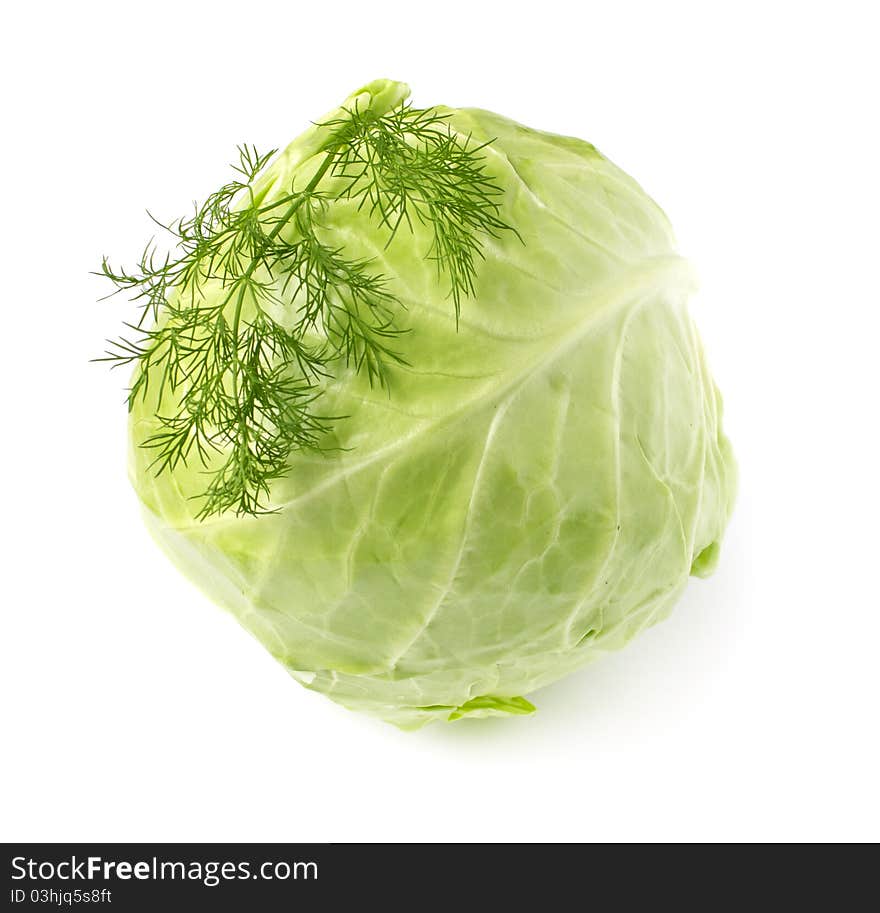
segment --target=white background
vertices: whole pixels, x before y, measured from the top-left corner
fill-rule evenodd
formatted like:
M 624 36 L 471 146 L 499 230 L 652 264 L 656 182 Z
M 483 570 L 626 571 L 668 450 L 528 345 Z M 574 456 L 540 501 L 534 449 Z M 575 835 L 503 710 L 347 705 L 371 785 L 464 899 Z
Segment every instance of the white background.
M 878 713 L 880 645 L 878 452 L 880 217 L 876 31 L 869 3 L 389 3 L 16 3 L 3 13 L 2 374 L 3 598 L 0 838 L 8 840 L 609 840 L 878 839 Z M 149 232 L 144 207 L 171 218 L 220 183 L 236 142 L 281 146 L 359 85 L 385 75 L 410 82 L 418 105 L 484 106 L 536 127 L 587 138 L 640 181 L 667 211 L 703 282 L 693 308 L 726 403 L 727 427 L 741 464 L 741 495 L 716 576 L 693 584 L 672 618 L 618 653 L 538 694 L 533 718 L 431 727 L 412 735 L 346 711 L 295 684 L 262 648 L 174 572 L 146 534 L 125 475 L 124 378 L 87 361 L 131 314 L 122 301 L 94 303 L 105 288 L 89 274 L 104 252 L 132 261 Z

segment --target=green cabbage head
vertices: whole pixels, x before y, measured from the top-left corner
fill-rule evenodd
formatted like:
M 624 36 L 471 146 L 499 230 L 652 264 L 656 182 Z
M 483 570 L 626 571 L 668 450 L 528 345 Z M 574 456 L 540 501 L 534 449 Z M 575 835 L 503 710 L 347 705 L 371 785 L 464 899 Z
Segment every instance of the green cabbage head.
M 667 615 L 692 575 L 707 575 L 715 565 L 735 492 L 735 464 L 721 425 L 721 402 L 685 304 L 695 285 L 688 265 L 677 255 L 668 219 L 640 186 L 586 142 L 533 130 L 488 111 L 442 109 L 461 137 L 484 143 L 487 169 L 504 189 L 501 217 L 518 231 L 486 242 L 473 296 L 463 299 L 459 324 L 435 265 L 424 257 L 431 239 L 422 226 L 386 248 L 387 233 L 353 205 L 335 203 L 326 213 L 327 231 L 353 255 L 376 258 L 405 308 L 398 321 L 409 330 L 396 344 L 408 364 L 393 367 L 387 390 L 340 365 L 320 402 L 323 413 L 336 416 L 325 453 L 295 452 L 289 475 L 271 488 L 276 514 L 195 519 L 205 471 L 196 463 L 156 476 L 142 443 L 157 430 L 155 397 L 135 403 L 130 421 L 130 474 L 153 535 L 182 572 L 236 617 L 300 683 L 350 708 L 411 729 L 435 720 L 531 712 L 527 695 L 625 642 Z M 267 202 L 313 170 L 327 128 L 314 125 L 276 158 L 264 177 Z M 408 97 L 406 85 L 380 80 L 355 93 L 344 106 L 389 111 Z

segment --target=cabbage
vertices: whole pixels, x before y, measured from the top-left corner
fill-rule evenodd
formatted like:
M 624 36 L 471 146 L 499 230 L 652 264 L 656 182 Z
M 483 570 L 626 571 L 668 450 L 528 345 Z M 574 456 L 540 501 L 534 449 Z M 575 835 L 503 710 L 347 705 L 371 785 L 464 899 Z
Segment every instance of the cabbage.
M 492 142 L 484 151 L 488 170 L 503 187 L 502 217 L 519 232 L 487 242 L 472 296 L 462 300 L 460 322 L 425 252 L 431 243 L 424 226 L 414 225 L 411 242 L 386 246 L 387 234 L 353 204 L 337 203 L 326 212 L 327 230 L 352 253 L 376 259 L 406 309 L 399 320 L 408 331 L 397 346 L 408 364 L 393 367 L 387 390 L 340 364 L 321 401 L 323 412 L 347 418 L 332 425 L 326 453 L 294 453 L 289 475 L 272 487 L 274 514 L 259 517 L 225 514 L 200 522 L 192 497 L 204 482 L 198 463 L 155 475 L 143 443 L 157 428 L 155 395 L 133 404 L 129 473 L 153 535 L 182 572 L 233 614 L 302 684 L 350 708 L 410 729 L 435 720 L 527 713 L 534 709 L 525 696 L 625 642 L 669 613 L 691 575 L 705 576 L 715 567 L 734 496 L 736 466 L 721 427 L 721 402 L 685 304 L 695 285 L 689 266 L 677 256 L 668 220 L 642 189 L 587 142 L 532 130 L 486 110 L 443 110 L 460 137 Z M 314 165 L 326 128 L 315 125 L 278 156 L 263 178 L 267 201 Z M 380 114 L 401 103 L 409 91 L 400 83 L 379 81 L 349 99 L 345 106 L 371 104 Z

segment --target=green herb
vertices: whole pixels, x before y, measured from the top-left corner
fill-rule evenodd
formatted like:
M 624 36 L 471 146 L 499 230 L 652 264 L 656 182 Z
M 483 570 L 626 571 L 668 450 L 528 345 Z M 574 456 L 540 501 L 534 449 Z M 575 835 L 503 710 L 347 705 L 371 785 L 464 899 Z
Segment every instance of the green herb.
M 484 239 L 512 229 L 499 216 L 500 185 L 484 170 L 483 146 L 458 138 L 439 111 L 402 105 L 383 115 L 355 106 L 322 126 L 329 135 L 319 154 L 324 157 L 306 185 L 267 202 L 258 180 L 275 151 L 260 155 L 254 147 L 240 146 L 235 179 L 215 192 L 189 217 L 161 227 L 174 235 L 175 252 L 162 256 L 151 240 L 134 270 L 113 269 L 105 257 L 100 272 L 141 305 L 140 320 L 127 326 L 134 335 L 114 340 L 104 359 L 118 365 L 136 365 L 128 406 L 157 384 L 159 430 L 142 444 L 154 451 L 153 470 L 161 474 L 196 456 L 208 471 L 209 482 L 201 494 L 200 519 L 226 511 L 256 515 L 268 512 L 271 482 L 287 474 L 292 451 L 322 448 L 322 439 L 335 419 L 315 411 L 325 381 L 339 361 L 366 374 L 371 384 L 386 385 L 389 365 L 406 362 L 393 344 L 401 332 L 394 319 L 401 305 L 393 292 L 393 278 L 374 271 L 373 261 L 348 257 L 343 247 L 331 247 L 321 239 L 322 217 L 338 200 L 353 200 L 387 231 L 389 245 L 402 227 L 429 226 L 433 240 L 425 256 L 436 263 L 439 282 L 445 278 L 458 321 L 462 299 L 471 294 Z M 279 320 L 279 305 L 291 319 Z

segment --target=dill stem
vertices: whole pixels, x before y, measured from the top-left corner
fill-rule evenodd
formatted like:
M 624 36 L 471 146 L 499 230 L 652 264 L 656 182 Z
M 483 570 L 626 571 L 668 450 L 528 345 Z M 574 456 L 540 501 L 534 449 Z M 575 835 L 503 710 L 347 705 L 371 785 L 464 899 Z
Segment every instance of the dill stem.
M 308 197 L 316 188 L 330 167 L 336 150 L 332 148 L 327 151 L 323 161 L 307 185 L 285 212 L 267 236 L 269 242 L 274 240 Z M 232 337 L 237 343 L 241 316 L 248 281 L 261 261 L 255 257 L 242 276 L 238 297 L 236 302 L 232 325 Z M 248 446 L 247 414 L 243 412 L 238 423 L 241 440 L 244 446 Z M 237 369 L 240 363 L 236 350 L 236 369 L 232 373 L 233 398 L 238 401 L 239 393 L 239 373 Z
M 307 185 L 281 217 L 267 236 L 267 241 L 273 241 L 308 197 L 316 188 L 332 164 L 333 158 L 336 150 L 333 148 L 327 151 L 325 158 L 316 172 Z M 233 338 L 237 340 L 241 315 L 247 283 L 260 261 L 256 257 L 241 276 L 241 285 L 233 317 L 232 328 Z

